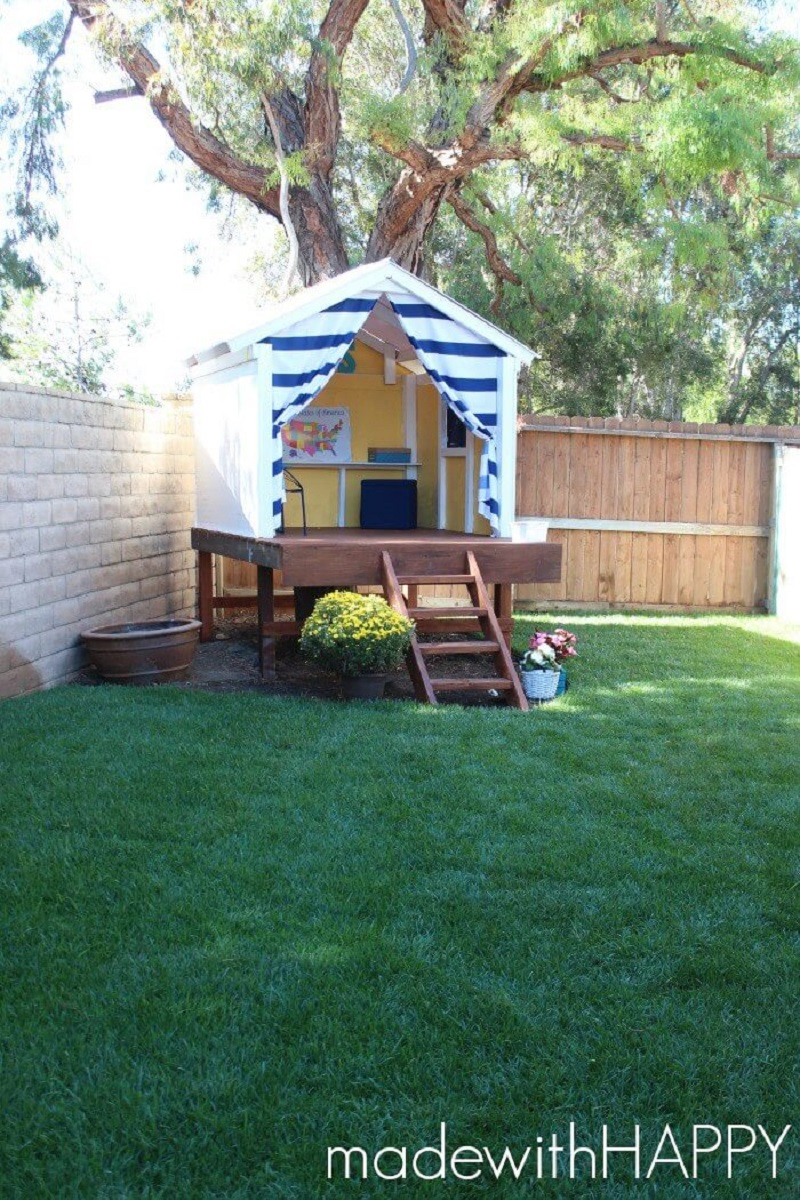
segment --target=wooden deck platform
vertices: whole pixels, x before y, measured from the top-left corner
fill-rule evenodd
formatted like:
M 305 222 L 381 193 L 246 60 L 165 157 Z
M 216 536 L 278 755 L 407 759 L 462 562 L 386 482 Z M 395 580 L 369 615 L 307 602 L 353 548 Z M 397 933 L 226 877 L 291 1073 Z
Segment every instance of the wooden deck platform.
M 329 528 L 309 529 L 307 536 L 294 529 L 270 539 L 260 539 L 196 527 L 192 529 L 192 546 L 199 552 L 199 613 L 202 624 L 201 639 L 213 638 L 213 614 L 220 598 L 214 595 L 212 554 L 247 562 L 257 566 L 257 595 L 262 671 L 266 676 L 275 672 L 275 637 L 295 636 L 299 628 L 297 620 L 276 620 L 275 572 L 279 570 L 282 587 L 291 589 L 370 586 L 382 586 L 381 553 L 388 550 L 398 574 L 415 577 L 457 575 L 464 571 L 467 552 L 473 552 L 484 581 L 494 586 L 494 610 L 507 642 L 513 629 L 511 584 L 560 581 L 562 546 L 545 543 L 518 543 L 511 540 L 425 529 L 403 530 L 376 530 Z M 453 632 L 461 632 L 458 617 L 454 617 Z M 417 596 L 410 594 L 409 601 L 414 606 Z M 424 620 L 417 625 L 424 633 Z

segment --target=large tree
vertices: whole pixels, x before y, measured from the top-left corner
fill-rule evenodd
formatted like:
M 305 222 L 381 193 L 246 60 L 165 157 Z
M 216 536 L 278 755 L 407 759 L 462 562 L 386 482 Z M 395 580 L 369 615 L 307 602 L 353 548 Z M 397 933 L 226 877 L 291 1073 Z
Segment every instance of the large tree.
M 785 175 L 797 155 L 790 118 L 797 67 L 796 48 L 746 24 L 739 0 L 569 0 L 555 4 L 536 0 L 241 0 L 65 0 L 69 21 L 51 27 L 52 63 L 58 60 L 70 29 L 80 21 L 102 54 L 128 76 L 125 91 L 141 94 L 180 151 L 212 180 L 282 223 L 296 246 L 301 277 L 306 284 L 339 273 L 357 260 L 391 256 L 413 272 L 422 272 L 432 232 L 444 212 L 481 239 L 484 258 L 499 284 L 519 285 L 522 279 L 505 258 L 492 222 L 476 197 L 489 176 L 507 180 L 507 196 L 519 196 L 519 181 L 556 163 L 577 165 L 596 152 L 625 157 L 630 188 L 657 187 L 678 200 L 702 179 L 777 203 L 786 201 Z

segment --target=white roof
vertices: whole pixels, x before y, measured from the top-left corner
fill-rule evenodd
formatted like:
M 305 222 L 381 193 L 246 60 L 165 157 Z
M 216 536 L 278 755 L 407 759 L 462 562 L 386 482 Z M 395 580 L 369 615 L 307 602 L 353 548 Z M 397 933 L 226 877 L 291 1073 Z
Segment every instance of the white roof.
M 227 352 L 233 353 L 286 330 L 301 320 L 321 311 L 342 300 L 356 296 L 373 296 L 377 299 L 393 286 L 418 297 L 422 302 L 430 304 L 469 330 L 522 363 L 529 364 L 538 356 L 528 347 L 469 309 L 399 266 L 390 257 L 374 263 L 364 264 L 335 277 L 312 286 L 268 309 L 263 323 L 214 347 L 199 352 L 188 362 L 192 365 Z

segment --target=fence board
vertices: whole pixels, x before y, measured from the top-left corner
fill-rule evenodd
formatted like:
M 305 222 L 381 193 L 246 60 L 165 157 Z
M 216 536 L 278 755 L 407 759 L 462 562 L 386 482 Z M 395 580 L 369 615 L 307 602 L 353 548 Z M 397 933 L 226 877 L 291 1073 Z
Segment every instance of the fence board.
M 519 515 L 561 519 L 567 528 L 550 530 L 549 539 L 565 545 L 562 584 L 532 585 L 519 589 L 518 600 L 524 603 L 585 603 L 758 609 L 766 603 L 767 539 L 765 535 L 770 517 L 772 435 L 800 441 L 800 430 L 758 429 L 752 437 L 738 428 L 624 421 L 602 426 L 574 418 L 557 428 L 524 424 L 519 437 Z M 639 532 L 608 527 L 593 530 L 569 526 L 570 520 L 645 521 L 652 526 Z M 534 490 L 526 482 L 532 466 L 538 475 Z M 534 494 L 536 508 L 525 507 L 524 500 Z M 651 528 L 663 524 L 663 532 Z

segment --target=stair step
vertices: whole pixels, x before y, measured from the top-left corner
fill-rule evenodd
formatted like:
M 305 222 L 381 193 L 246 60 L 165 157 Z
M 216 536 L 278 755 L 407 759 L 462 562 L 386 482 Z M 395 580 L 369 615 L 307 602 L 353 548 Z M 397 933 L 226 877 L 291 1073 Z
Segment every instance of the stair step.
M 442 642 L 419 643 L 420 650 L 425 656 L 440 655 L 480 655 L 496 653 L 501 649 L 498 642 L 485 640 L 483 641 Z
M 488 678 L 458 677 L 448 677 L 446 678 L 431 678 L 430 682 L 435 691 L 509 691 L 514 687 L 511 680 L 495 677 Z
M 397 577 L 398 581 L 401 585 L 410 585 L 461 584 L 465 584 L 474 582 L 474 576 L 467 574 L 427 574 L 425 575 L 401 575 Z
M 455 617 L 481 617 L 487 615 L 487 609 L 483 607 L 460 606 L 446 607 L 435 607 L 417 607 L 408 609 L 408 614 L 411 619 L 424 618 Z

